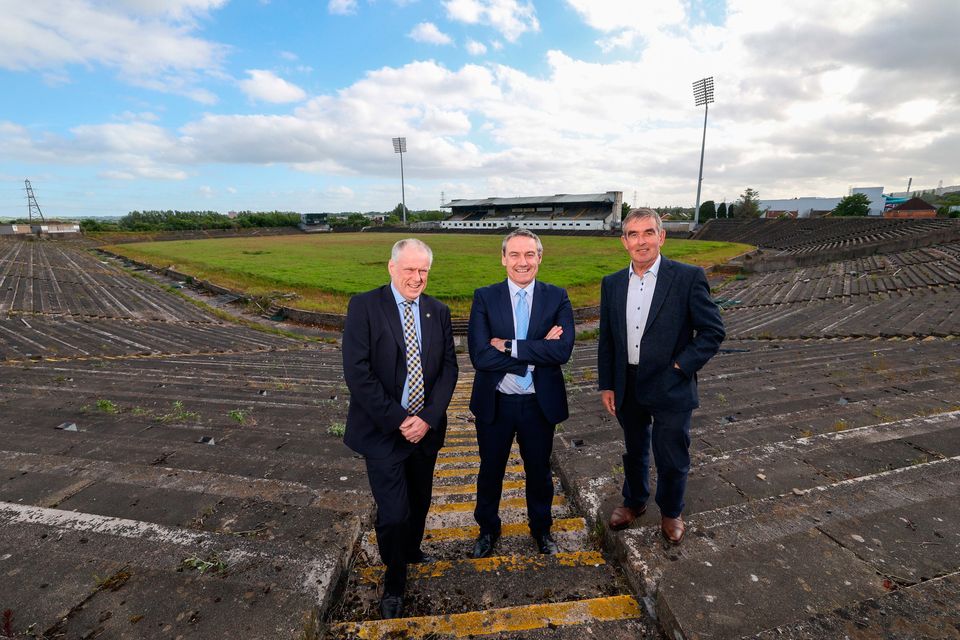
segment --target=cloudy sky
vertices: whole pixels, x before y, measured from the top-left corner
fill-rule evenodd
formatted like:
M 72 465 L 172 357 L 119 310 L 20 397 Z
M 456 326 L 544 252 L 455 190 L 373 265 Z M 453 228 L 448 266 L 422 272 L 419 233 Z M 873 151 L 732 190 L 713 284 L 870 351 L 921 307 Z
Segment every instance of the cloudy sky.
M 694 205 L 704 109 L 693 106 L 692 81 L 713 75 L 717 101 L 710 107 L 702 199 L 733 200 L 749 185 L 765 198 L 846 194 L 850 186 L 884 186 L 886 192 L 915 188 L 960 184 L 960 51 L 957 46 L 960 1 L 940 0 L 437 0 L 0 0 L 0 87 L 0 216 L 26 215 L 23 178 L 29 178 L 46 215 L 121 215 L 136 209 L 345 211 L 388 210 L 400 202 L 400 166 L 390 138 L 407 136 L 404 168 L 408 208 L 434 208 L 454 198 L 619 191 L 634 205 Z

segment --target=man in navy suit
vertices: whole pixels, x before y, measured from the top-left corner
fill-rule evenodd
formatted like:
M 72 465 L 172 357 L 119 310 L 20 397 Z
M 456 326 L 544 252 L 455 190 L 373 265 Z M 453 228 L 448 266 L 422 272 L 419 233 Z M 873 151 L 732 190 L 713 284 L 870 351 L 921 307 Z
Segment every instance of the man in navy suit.
M 420 548 L 431 498 L 433 473 L 439 449 L 443 446 L 447 421 L 446 413 L 458 376 L 449 307 L 424 294 L 433 255 L 427 244 L 413 238 L 395 243 L 388 266 L 392 283 L 350 298 L 342 343 L 344 378 L 351 393 L 344 441 L 351 449 L 364 456 L 370 486 L 377 508 L 375 529 L 379 551 L 386 568 L 380 608 L 384 619 L 402 616 L 402 599 L 406 581 L 407 564 L 426 560 Z
M 561 365 L 569 360 L 574 344 L 574 323 L 572 307 L 565 290 L 536 280 L 543 250 L 539 237 L 525 229 L 517 229 L 506 236 L 502 243 L 502 263 L 506 268 L 507 280 L 475 291 L 468 329 L 468 344 L 471 361 L 476 371 L 470 405 L 475 418 L 481 463 L 477 481 L 477 503 L 474 514 L 480 529 L 472 554 L 474 558 L 489 557 L 501 533 L 499 508 L 505 471 L 513 441 L 516 436 L 524 466 L 527 512 L 530 530 L 541 553 L 554 554 L 559 550 L 550 533 L 552 522 L 553 482 L 550 463 L 555 425 L 568 418 L 567 399 Z
M 679 544 L 686 532 L 682 515 L 689 464 L 690 426 L 692 410 L 698 407 L 697 373 L 716 352 L 726 333 L 702 269 L 663 258 L 659 252 L 666 235 L 659 215 L 649 208 L 632 209 L 623 221 L 621 241 L 631 260 L 629 267 L 603 278 L 601 290 L 601 312 L 598 345 L 598 379 L 603 407 L 620 422 L 625 438 L 623 504 L 612 511 L 608 525 L 615 531 L 626 527 L 645 512 L 649 491 L 648 467 L 651 444 L 657 471 L 656 501 L 661 513 L 661 532 L 670 543 Z

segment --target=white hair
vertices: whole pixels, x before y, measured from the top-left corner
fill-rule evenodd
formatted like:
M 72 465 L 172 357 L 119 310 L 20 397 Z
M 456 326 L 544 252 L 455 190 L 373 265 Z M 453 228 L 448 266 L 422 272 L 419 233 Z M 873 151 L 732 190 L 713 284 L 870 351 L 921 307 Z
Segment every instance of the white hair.
M 420 240 L 415 238 L 408 238 L 397 241 L 393 246 L 391 252 L 391 261 L 396 263 L 402 250 L 408 247 L 415 248 L 427 254 L 430 262 L 430 266 L 432 266 L 433 255 L 432 251 L 428 245 Z

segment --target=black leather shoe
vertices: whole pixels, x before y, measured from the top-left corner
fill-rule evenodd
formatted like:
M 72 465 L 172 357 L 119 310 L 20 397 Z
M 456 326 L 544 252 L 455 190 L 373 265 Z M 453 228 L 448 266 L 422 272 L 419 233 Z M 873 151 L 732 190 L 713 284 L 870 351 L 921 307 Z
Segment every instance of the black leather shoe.
M 385 594 L 380 602 L 380 611 L 382 619 L 393 619 L 402 617 L 403 609 L 402 596 Z
M 407 562 L 410 564 L 427 564 L 436 562 L 437 558 L 421 551 L 417 554 L 413 555 L 411 559 Z
M 557 544 L 549 532 L 534 537 L 537 543 L 540 554 L 554 555 L 558 553 L 559 549 Z
M 500 534 L 485 533 L 479 535 L 473 548 L 472 555 L 473 558 L 484 558 L 490 556 L 497 541 L 499 540 Z

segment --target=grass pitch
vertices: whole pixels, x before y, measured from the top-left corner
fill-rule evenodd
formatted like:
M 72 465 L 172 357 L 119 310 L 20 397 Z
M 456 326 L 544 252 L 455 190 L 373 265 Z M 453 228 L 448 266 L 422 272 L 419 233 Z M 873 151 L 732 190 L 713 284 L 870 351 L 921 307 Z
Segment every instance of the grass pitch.
M 107 247 L 112 252 L 159 267 L 170 267 L 201 279 L 256 296 L 272 297 L 285 292 L 298 295 L 290 306 L 311 310 L 344 313 L 349 297 L 390 281 L 386 266 L 393 243 L 409 234 L 373 233 L 330 234 L 232 238 L 124 244 Z M 449 303 L 455 316 L 467 316 L 475 288 L 505 279 L 505 270 L 500 261 L 501 235 L 420 235 L 435 253 L 426 293 Z M 602 276 L 626 267 L 629 259 L 617 237 L 543 236 L 544 254 L 538 278 L 567 289 L 575 308 L 599 304 L 599 286 Z M 673 259 L 703 266 L 721 263 L 752 248 L 742 244 L 668 239 L 662 253 Z

